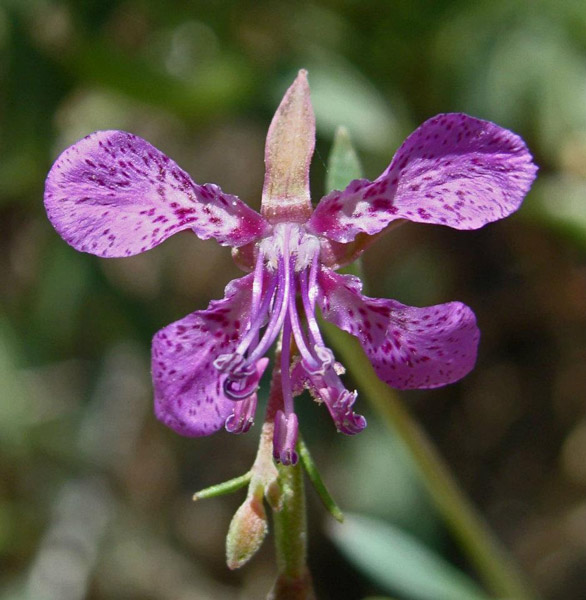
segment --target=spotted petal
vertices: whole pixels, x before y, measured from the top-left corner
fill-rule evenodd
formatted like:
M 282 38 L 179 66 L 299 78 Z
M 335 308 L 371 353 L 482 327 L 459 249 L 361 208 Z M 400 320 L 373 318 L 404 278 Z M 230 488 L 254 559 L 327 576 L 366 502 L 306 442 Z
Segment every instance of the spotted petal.
M 45 205 L 50 220 L 60 235 L 76 249 L 105 257 L 117 257 L 134 255 L 152 248 L 180 230 L 191 229 L 202 239 L 215 238 L 223 245 L 240 246 L 255 240 L 269 226 L 262 217 L 236 197 L 222 192 L 215 184 L 198 185 L 168 157 L 140 137 L 121 131 L 100 131 L 87 136 L 63 152 L 53 166 L 47 178 L 45 193 Z
M 155 392 L 155 411 L 158 419 L 178 433 L 188 436 L 201 436 L 210 434 L 221 428 L 237 406 L 235 401 L 228 399 L 223 393 L 223 381 L 225 377 L 213 365 L 214 360 L 221 354 L 233 352 L 250 316 L 253 275 L 248 275 L 240 279 L 233 281 L 226 287 L 225 296 L 222 300 L 212 301 L 207 309 L 195 312 L 159 331 L 154 337 L 152 345 L 152 373 Z
M 364 179 L 352 181 L 344 191 L 334 191 L 321 200 L 309 222 L 310 230 L 339 242 L 351 242 L 360 231 L 370 235 L 377 233 L 397 219 L 446 225 L 458 229 L 477 229 L 488 223 L 505 217 L 518 209 L 535 176 L 537 169 L 525 144 L 519 136 L 490 122 L 473 118 L 463 114 L 454 113 L 438 115 L 422 124 L 402 145 L 389 166 L 375 182 Z
M 466 305 L 456 302 L 421 308 L 410 307 L 393 300 L 375 299 L 361 295 L 361 283 L 357 278 L 322 269 L 319 278 L 322 290 L 319 300 L 324 318 L 358 338 L 379 377 L 391 386 L 400 389 L 418 389 L 438 387 L 458 380 L 463 377 L 473 368 L 476 358 L 479 335 L 474 315 Z

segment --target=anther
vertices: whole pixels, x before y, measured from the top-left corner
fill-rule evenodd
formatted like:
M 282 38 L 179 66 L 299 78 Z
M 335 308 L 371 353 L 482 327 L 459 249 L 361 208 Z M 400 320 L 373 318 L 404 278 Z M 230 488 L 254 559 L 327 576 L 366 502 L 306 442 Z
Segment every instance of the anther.
M 298 456 L 295 450 L 298 436 L 298 420 L 296 414 L 292 413 L 285 415 L 283 411 L 279 410 L 275 416 L 275 422 L 273 438 L 273 456 L 276 461 L 281 463 L 286 466 L 296 464 L 298 460 Z

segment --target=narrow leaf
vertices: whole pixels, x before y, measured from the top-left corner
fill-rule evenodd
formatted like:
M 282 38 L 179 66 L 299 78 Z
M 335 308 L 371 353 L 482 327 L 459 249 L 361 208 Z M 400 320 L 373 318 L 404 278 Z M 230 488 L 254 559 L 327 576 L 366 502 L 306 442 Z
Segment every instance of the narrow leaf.
M 251 479 L 251 473 L 250 471 L 242 475 L 233 479 L 217 484 L 213 485 L 194 494 L 193 499 L 195 501 L 203 499 L 211 498 L 232 493 L 248 485 Z
M 304 441 L 300 438 L 298 442 L 298 451 L 302 464 L 306 471 L 311 482 L 325 507 L 335 519 L 341 523 L 344 521 L 344 515 L 330 494 L 324 483 L 318 470 Z
M 354 514 L 348 515 L 344 524 L 328 526 L 329 533 L 334 542 L 352 563 L 359 568 L 386 590 L 406 596 L 414 600 L 489 600 L 488 596 L 467 576 L 409 534 L 390 524 L 379 519 Z

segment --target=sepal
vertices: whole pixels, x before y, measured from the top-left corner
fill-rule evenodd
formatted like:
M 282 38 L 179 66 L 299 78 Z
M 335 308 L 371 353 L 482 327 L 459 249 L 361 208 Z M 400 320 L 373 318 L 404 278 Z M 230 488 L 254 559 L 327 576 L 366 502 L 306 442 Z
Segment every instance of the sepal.
M 311 102 L 306 70 L 300 70 L 297 77 L 286 93 L 274 116 L 268 131 L 265 150 L 265 163 L 266 171 L 263 189 L 261 214 L 272 224 L 285 221 L 292 222 L 305 222 L 310 216 L 312 212 L 309 183 L 309 168 L 315 145 L 315 118 Z

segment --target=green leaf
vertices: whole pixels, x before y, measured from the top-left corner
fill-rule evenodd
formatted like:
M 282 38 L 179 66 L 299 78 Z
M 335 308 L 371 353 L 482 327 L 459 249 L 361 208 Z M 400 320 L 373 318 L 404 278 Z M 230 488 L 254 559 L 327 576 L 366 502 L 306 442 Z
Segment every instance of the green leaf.
M 325 185 L 325 195 L 332 190 L 342 190 L 353 180 L 363 177 L 363 169 L 350 137 L 348 130 L 344 126 L 339 126 L 336 131 L 331 151 L 328 160 L 328 170 Z M 362 264 L 360 258 L 341 269 L 341 272 L 354 275 L 362 278 Z
M 243 475 L 221 483 L 213 485 L 198 492 L 193 495 L 193 500 L 196 501 L 203 499 L 212 498 L 232 493 L 248 485 L 253 474 L 249 471 Z
M 326 179 L 326 193 L 332 190 L 343 190 L 351 181 L 362 177 L 362 166 L 355 150 L 352 144 L 348 130 L 341 125 L 336 131 L 331 151 L 328 160 L 328 171 Z
M 467 576 L 409 534 L 380 519 L 353 514 L 347 515 L 344 525 L 329 525 L 329 533 L 334 542 L 350 561 L 387 591 L 402 594 L 413 600 L 488 600 L 488 596 Z
M 308 447 L 300 436 L 298 443 L 298 450 L 301 462 L 313 486 L 319 495 L 322 502 L 326 508 L 335 519 L 340 522 L 344 522 L 344 516 L 341 510 L 338 506 L 326 487 L 316 466 L 310 453 Z

